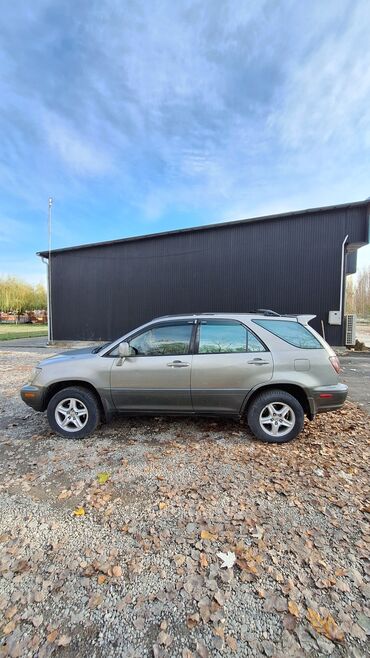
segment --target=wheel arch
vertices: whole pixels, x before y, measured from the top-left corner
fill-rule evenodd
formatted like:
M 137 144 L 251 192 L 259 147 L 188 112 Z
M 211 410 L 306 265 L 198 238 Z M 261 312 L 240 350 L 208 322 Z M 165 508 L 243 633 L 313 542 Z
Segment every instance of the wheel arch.
M 241 415 L 245 415 L 248 411 L 248 409 L 253 400 L 260 394 L 269 390 L 281 390 L 291 394 L 298 400 L 302 407 L 305 415 L 311 420 L 313 420 L 314 416 L 312 412 L 307 394 L 301 386 L 289 383 L 281 383 L 273 382 L 275 383 L 264 384 L 257 388 L 252 390 L 246 397 L 242 406 Z
M 95 387 L 89 382 L 82 380 L 64 380 L 52 384 L 47 388 L 44 399 L 44 410 L 47 409 L 49 403 L 52 397 L 61 390 L 71 387 L 75 387 L 84 388 L 90 391 L 94 396 L 98 404 L 102 420 L 107 420 L 109 416 L 109 410 L 106 402 Z

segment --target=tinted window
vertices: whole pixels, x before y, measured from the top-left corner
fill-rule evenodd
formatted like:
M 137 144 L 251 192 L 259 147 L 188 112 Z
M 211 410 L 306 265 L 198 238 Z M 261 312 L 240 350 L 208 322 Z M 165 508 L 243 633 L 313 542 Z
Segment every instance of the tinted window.
M 199 345 L 198 350 L 199 354 L 232 353 L 241 353 L 249 351 L 265 351 L 264 347 L 256 337 L 243 326 L 239 323 L 235 322 L 226 323 L 221 321 L 220 322 L 202 323 L 199 328 Z
M 142 333 L 129 341 L 130 346 L 132 347 L 137 355 L 149 356 L 172 355 L 184 355 L 189 353 L 189 348 L 193 326 L 192 324 L 175 324 L 169 325 L 156 326 Z
M 290 321 L 269 320 L 265 320 L 254 320 L 254 322 L 264 328 L 293 346 L 305 349 L 318 349 L 323 347 L 313 334 L 305 327 L 298 322 Z

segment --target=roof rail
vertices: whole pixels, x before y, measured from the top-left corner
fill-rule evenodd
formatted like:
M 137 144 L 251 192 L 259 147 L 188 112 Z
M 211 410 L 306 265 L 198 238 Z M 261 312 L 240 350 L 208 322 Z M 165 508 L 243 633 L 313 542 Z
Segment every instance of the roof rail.
M 257 309 L 257 311 L 255 312 L 262 314 L 266 316 L 280 316 L 280 314 L 272 310 L 268 309 Z

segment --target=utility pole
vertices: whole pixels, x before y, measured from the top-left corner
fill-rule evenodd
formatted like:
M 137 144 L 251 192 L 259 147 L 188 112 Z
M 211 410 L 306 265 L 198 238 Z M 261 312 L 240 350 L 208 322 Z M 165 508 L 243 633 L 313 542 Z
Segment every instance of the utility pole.
M 52 312 L 52 298 L 51 277 L 52 269 L 51 254 L 52 238 L 51 240 L 52 222 L 52 210 L 53 198 L 49 196 L 48 203 L 48 342 L 52 344 L 53 342 L 53 335 Z

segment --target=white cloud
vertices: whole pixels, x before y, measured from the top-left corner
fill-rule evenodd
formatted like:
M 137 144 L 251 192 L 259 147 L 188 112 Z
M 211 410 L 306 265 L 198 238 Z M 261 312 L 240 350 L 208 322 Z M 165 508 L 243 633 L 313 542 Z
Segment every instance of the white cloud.
M 43 124 L 46 132 L 47 140 L 51 148 L 61 159 L 68 168 L 80 175 L 95 176 L 109 173 L 112 169 L 112 160 L 108 153 L 103 149 L 101 144 L 95 144 L 80 130 L 74 128 L 68 120 L 54 113 L 44 111 Z
M 351 11 L 347 12 L 338 23 L 333 14 L 331 23 L 327 25 L 327 31 L 317 43 L 312 44 L 312 32 L 308 26 L 308 44 L 311 37 L 311 48 L 288 67 L 288 75 L 284 84 L 277 94 L 277 108 L 273 108 L 269 117 L 269 123 L 287 147 L 310 149 L 315 146 L 324 146 L 335 139 L 336 145 L 352 149 L 362 144 L 366 138 L 370 141 L 370 51 L 368 46 L 370 15 L 370 4 L 366 1 L 361 0 L 352 4 Z

